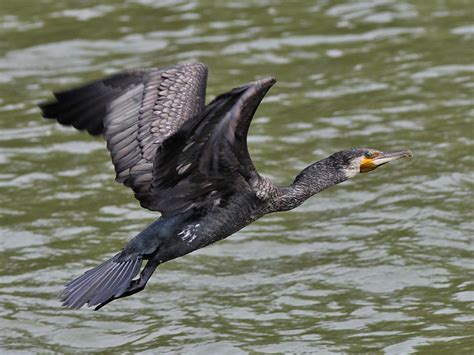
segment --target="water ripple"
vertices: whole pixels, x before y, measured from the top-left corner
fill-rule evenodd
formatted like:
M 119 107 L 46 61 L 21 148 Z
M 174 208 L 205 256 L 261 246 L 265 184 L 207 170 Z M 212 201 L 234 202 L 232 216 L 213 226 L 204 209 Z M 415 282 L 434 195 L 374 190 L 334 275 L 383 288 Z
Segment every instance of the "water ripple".
M 472 52 L 468 42 L 473 32 L 468 4 L 444 2 L 425 4 L 392 0 L 321 2 L 310 4 L 275 1 L 220 2 L 172 0 L 68 4 L 57 2 L 29 3 L 29 7 L 7 3 L 0 19 L 0 31 L 6 39 L 0 45 L 0 203 L 0 265 L 0 353 L 84 352 L 151 353 L 347 353 L 472 352 L 472 338 L 466 332 L 472 322 L 473 285 L 472 156 L 473 79 Z M 35 103 L 51 97 L 50 92 L 130 67 L 161 66 L 185 60 L 202 60 L 210 65 L 209 99 L 230 88 L 270 74 L 279 79 L 257 112 L 248 138 L 253 160 L 263 174 L 288 185 L 301 168 L 336 151 L 350 147 L 365 146 L 389 150 L 411 148 L 415 158 L 390 164 L 319 194 L 295 210 L 267 216 L 224 241 L 160 266 L 144 292 L 111 304 L 100 312 L 64 310 L 55 299 L 66 281 L 112 256 L 157 215 L 139 208 L 132 192 L 113 182 L 114 173 L 104 142 L 41 119 Z

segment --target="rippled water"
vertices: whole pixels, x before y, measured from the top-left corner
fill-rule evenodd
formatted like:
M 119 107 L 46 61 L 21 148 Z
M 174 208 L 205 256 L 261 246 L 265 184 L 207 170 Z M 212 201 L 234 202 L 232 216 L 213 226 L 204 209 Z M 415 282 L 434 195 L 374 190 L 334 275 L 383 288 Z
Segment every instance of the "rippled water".
M 91 2 L 21 1 L 0 2 L 0 266 L 0 352 L 65 352 L 109 350 L 125 352 L 244 353 L 249 351 L 291 353 L 383 352 L 394 355 L 416 351 L 447 353 L 473 352 L 474 346 L 473 176 L 474 56 L 474 21 L 471 1 L 393 1 L 389 0 L 292 2 L 282 1 L 161 1 L 143 0 Z M 395 163 L 319 194 L 294 211 L 267 216 L 228 239 L 159 267 L 146 291 L 111 304 L 99 312 L 64 310 L 55 298 L 63 283 L 115 253 L 156 216 L 139 208 L 130 191 L 116 183 L 104 142 L 41 119 L 35 103 L 50 97 L 50 90 L 67 87 L 130 67 L 159 66 L 197 59 L 210 65 L 209 97 L 256 78 L 273 75 L 279 80 L 260 107 L 251 129 L 250 146 L 253 158 L 261 173 L 288 184 L 302 167 L 337 150 L 358 145 L 386 149 L 411 148 L 416 158 Z

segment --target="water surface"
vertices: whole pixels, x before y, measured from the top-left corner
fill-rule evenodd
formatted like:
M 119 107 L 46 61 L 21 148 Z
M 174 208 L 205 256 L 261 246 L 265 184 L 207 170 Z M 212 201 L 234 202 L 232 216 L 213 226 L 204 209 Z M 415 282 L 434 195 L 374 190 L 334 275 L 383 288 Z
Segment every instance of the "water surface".
M 474 87 L 472 4 L 468 1 L 256 1 L 238 2 L 129 0 L 96 2 L 4 0 L 0 6 L 0 302 L 1 353 L 102 351 L 158 353 L 176 352 L 197 354 L 382 352 L 396 354 L 418 351 L 460 353 L 474 351 L 473 143 Z M 111 304 L 99 312 L 63 310 L 55 297 L 65 282 L 112 255 L 157 216 L 139 208 L 131 192 L 113 181 L 113 170 L 103 141 L 41 119 L 36 103 L 50 97 L 50 91 L 65 88 L 127 68 L 166 65 L 189 60 L 201 60 L 210 66 L 208 99 L 237 85 L 273 74 L 278 80 L 256 114 L 249 137 L 250 151 L 258 170 L 282 184 L 291 182 L 301 168 L 336 151 L 350 147 L 372 147 L 384 150 L 411 148 L 416 158 L 387 166 L 319 194 L 294 211 L 267 216 L 224 241 L 159 267 L 145 292 Z

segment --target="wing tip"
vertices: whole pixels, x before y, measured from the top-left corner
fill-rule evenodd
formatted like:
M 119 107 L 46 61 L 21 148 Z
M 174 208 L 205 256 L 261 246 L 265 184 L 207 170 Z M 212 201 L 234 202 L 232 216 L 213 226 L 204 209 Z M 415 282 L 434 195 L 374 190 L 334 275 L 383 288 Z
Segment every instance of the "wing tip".
M 256 81 L 255 83 L 260 86 L 264 87 L 268 86 L 269 87 L 273 86 L 277 81 L 276 77 L 272 76 L 270 76 Z
M 246 88 L 253 88 L 257 91 L 255 92 L 266 94 L 266 93 L 277 81 L 275 77 L 271 76 L 270 77 L 266 77 L 249 83 L 243 86 Z
M 38 103 L 37 104 L 41 112 L 42 117 L 46 119 L 53 119 L 57 117 L 51 112 L 52 107 L 53 107 L 59 102 L 56 100 L 49 100 L 47 101 L 42 101 Z

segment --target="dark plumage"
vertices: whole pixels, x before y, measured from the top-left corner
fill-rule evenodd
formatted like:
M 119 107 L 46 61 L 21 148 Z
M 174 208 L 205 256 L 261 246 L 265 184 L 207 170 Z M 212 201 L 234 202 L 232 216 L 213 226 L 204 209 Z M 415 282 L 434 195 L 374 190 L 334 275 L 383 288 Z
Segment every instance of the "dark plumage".
M 43 116 L 88 132 L 93 135 L 104 135 L 116 172 L 116 180 L 131 188 L 143 208 L 161 212 L 161 217 L 136 236 L 114 257 L 68 283 L 60 297 L 64 305 L 71 308 L 79 308 L 86 303 L 98 309 L 113 300 L 141 291 L 158 265 L 169 260 L 179 257 L 229 236 L 265 214 L 295 208 L 312 195 L 363 172 L 369 171 L 392 160 L 412 155 L 410 151 L 386 153 L 371 149 L 349 149 L 334 154 L 305 168 L 290 186 L 281 187 L 258 174 L 250 158 L 247 147 L 247 134 L 251 120 L 261 100 L 276 81 L 272 78 L 263 79 L 238 87 L 217 97 L 205 107 L 207 67 L 200 63 L 191 63 L 160 69 L 135 70 L 114 75 L 71 90 L 54 93 L 55 101 L 40 104 Z M 140 274 L 142 260 L 148 261 Z

